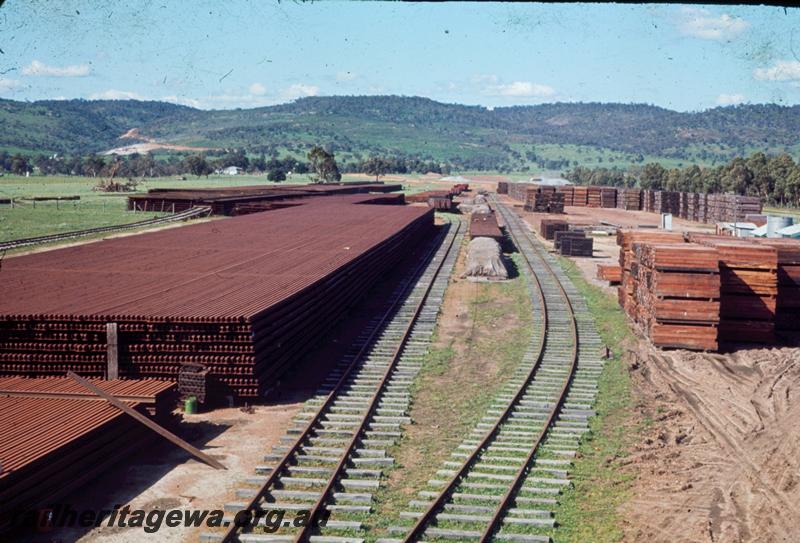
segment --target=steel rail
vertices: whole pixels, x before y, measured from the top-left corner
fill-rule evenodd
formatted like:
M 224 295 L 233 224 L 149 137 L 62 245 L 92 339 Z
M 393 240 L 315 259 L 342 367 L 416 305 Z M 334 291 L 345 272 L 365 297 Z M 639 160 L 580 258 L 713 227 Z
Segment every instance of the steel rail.
M 347 464 L 349 458 L 355 449 L 375 411 L 390 378 L 396 367 L 429 294 L 444 263 L 446 259 L 442 258 L 437 264 L 431 279 L 419 301 L 406 327 L 403 331 L 401 339 L 391 356 L 391 361 L 388 365 L 376 390 L 372 397 L 366 410 L 354 434 L 331 475 L 320 497 L 310 511 L 309 517 L 311 521 L 302 526 L 300 531 L 294 539 L 294 543 L 305 543 L 313 527 L 314 521 L 319 515 L 335 485 Z M 455 234 L 449 241 L 445 254 L 449 253 L 455 239 Z M 461 221 L 457 221 L 455 228 L 457 233 L 461 226 Z
M 210 213 L 211 207 L 197 207 L 172 215 L 125 224 L 100 227 L 35 237 L 18 239 L 4 242 L 0 242 L 0 250 L 7 250 L 27 246 L 87 236 L 94 234 L 126 230 L 193 218 L 202 215 L 206 215 Z
M 535 274 L 531 273 L 541 305 L 543 309 L 542 316 L 543 324 L 537 344 L 537 356 L 534 364 L 497 420 L 472 451 L 456 472 L 446 484 L 444 488 L 423 513 L 403 539 L 403 543 L 411 543 L 421 537 L 427 526 L 439 510 L 449 498 L 464 476 L 474 465 L 483 451 L 498 434 L 503 423 L 508 419 L 514 408 L 525 393 L 526 388 L 540 367 L 545 351 L 547 340 L 547 333 L 548 315 L 543 290 L 538 278 Z
M 372 347 L 374 341 L 386 323 L 391 319 L 406 297 L 414 289 L 414 284 L 411 280 L 402 295 L 398 296 L 380 318 L 359 350 L 301 432 L 278 462 L 244 509 L 251 520 L 260 510 L 260 502 L 270 489 L 280 478 L 286 469 L 332 405 L 340 392 L 348 382 L 354 371 Z M 318 515 L 346 464 L 366 425 L 373 413 L 388 380 L 407 341 L 408 337 L 434 283 L 436 277 L 445 261 L 443 257 L 438 263 L 430 282 L 416 307 L 413 315 L 393 356 L 390 364 L 372 398 L 367 414 L 363 419 L 329 479 L 322 494 L 315 504 L 308 518 L 313 521 Z M 236 522 L 231 522 L 220 543 L 228 543 L 235 541 L 237 533 L 241 528 Z M 430 251 L 412 273 L 412 277 L 419 276 L 428 264 L 429 258 L 438 250 L 435 243 Z M 308 522 L 294 540 L 300 541 L 308 537 L 308 529 L 313 522 Z M 462 227 L 461 221 L 457 221 L 454 226 L 452 222 L 449 228 L 455 228 L 454 235 Z M 451 249 L 456 236 L 452 235 L 445 256 Z
M 548 336 L 548 307 L 545 299 L 542 285 L 529 258 L 522 249 L 519 236 L 512 228 L 508 210 L 501 204 L 496 204 L 506 223 L 508 232 L 515 244 L 519 249 L 536 287 L 536 291 L 541 302 L 543 324 L 537 348 L 537 358 L 527 375 L 497 420 L 460 466 L 445 486 L 428 506 L 402 540 L 405 543 L 412 543 L 420 540 L 428 526 L 453 493 L 463 478 L 475 464 L 482 453 L 495 438 L 516 407 L 539 370 L 546 351 Z M 579 344 L 578 328 L 573 307 L 563 285 L 547 263 L 542 259 L 546 269 L 550 272 L 565 302 L 569 313 L 572 342 L 571 360 L 567 377 L 559 392 L 557 401 L 545 419 L 545 423 L 532 445 L 508 489 L 502 497 L 480 537 L 480 543 L 484 543 L 490 540 L 503 518 L 505 512 L 511 504 L 518 492 L 547 433 L 554 423 L 563 406 L 578 364 Z M 538 251 L 530 239 L 525 239 L 534 250 Z
M 578 325 L 573 305 L 563 285 L 550 266 L 542 259 L 553 278 L 560 291 L 568 309 L 571 328 L 572 342 L 572 358 L 567 377 L 561 389 L 556 403 L 550 412 L 540 432 L 515 476 L 512 484 L 501 499 L 489 523 L 481 535 L 480 543 L 485 543 L 490 540 L 502 521 L 505 512 L 509 507 L 517 494 L 547 433 L 554 424 L 557 416 L 562 409 L 571 384 L 574 378 L 578 363 L 580 339 L 578 329 Z M 520 247 L 519 238 L 515 232 L 508 218 L 510 214 L 501 203 L 497 205 L 503 216 L 508 231 L 518 248 Z M 522 234 L 535 250 L 540 252 L 524 228 Z M 527 265 L 533 274 L 533 267 L 527 256 L 523 253 Z M 512 221 L 520 222 L 513 216 Z

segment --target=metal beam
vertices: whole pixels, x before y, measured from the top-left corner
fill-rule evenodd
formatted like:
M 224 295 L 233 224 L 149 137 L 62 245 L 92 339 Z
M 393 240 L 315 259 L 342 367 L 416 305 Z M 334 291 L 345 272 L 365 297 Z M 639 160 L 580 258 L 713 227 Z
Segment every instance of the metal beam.
M 171 442 L 185 450 L 199 460 L 216 469 L 227 469 L 220 462 L 199 450 L 155 422 L 90 382 L 71 371 L 67 371 L 67 375 L 90 391 L 103 398 L 111 404 Z

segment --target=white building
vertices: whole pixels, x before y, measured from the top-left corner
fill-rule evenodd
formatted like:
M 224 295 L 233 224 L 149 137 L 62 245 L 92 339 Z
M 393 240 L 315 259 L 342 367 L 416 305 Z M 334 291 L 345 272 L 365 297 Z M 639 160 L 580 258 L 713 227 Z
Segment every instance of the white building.
M 223 169 L 219 170 L 218 169 L 218 173 L 225 175 L 239 175 L 243 173 L 242 169 L 237 166 L 230 166 Z

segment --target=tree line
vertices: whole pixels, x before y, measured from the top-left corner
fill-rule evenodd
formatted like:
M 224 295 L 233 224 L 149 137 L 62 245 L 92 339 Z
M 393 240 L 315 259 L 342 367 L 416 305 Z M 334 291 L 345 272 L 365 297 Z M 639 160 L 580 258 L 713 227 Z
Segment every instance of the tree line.
M 128 178 L 162 177 L 180 175 L 208 176 L 217 171 L 233 166 L 239 168 L 241 172 L 253 174 L 266 174 L 270 181 L 283 182 L 290 173 L 305 174 L 309 173 L 327 181 L 336 178 L 335 172 L 364 173 L 380 177 L 387 174 L 426 173 L 450 174 L 451 166 L 446 163 L 412 157 L 375 155 L 337 163 L 331 146 L 313 146 L 303 160 L 290 155 L 266 157 L 263 153 L 256 157 L 248 156 L 244 149 L 235 149 L 220 155 L 204 154 L 181 155 L 173 154 L 158 158 L 151 153 L 123 155 L 53 156 L 40 155 L 33 157 L 0 151 L 0 171 L 21 175 L 34 172 L 43 175 L 74 175 L 101 178 L 110 176 Z
M 767 155 L 761 152 L 757 152 L 746 158 L 738 157 L 723 165 L 712 167 L 692 166 L 668 169 L 657 163 L 650 163 L 625 169 L 576 167 L 565 173 L 565 177 L 574 183 L 582 185 L 602 185 L 622 187 L 638 187 L 643 189 L 709 193 L 731 193 L 760 197 L 766 203 L 796 207 L 800 206 L 800 166 L 789 154 Z

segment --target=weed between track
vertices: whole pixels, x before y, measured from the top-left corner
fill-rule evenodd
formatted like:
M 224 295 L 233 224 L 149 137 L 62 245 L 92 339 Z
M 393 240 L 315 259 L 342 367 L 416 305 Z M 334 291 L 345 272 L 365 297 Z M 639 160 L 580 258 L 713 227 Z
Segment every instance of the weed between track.
M 531 306 L 523 276 L 503 283 L 451 283 L 446 292 L 444 310 L 452 309 L 451 296 L 465 296 L 472 322 L 463 335 L 453 330 L 443 332 L 440 322 L 420 373 L 412 388 L 413 399 L 411 414 L 414 424 L 406 427 L 403 439 L 388 453 L 396 459 L 395 465 L 383 475 L 387 479 L 376 494 L 375 509 L 369 521 L 368 542 L 380 537 L 399 537 L 386 531 L 391 525 L 410 525 L 414 520 L 398 516 L 402 510 L 420 510 L 407 505 L 410 500 L 419 499 L 417 492 L 429 489 L 427 480 L 439 478 L 435 473 L 484 414 L 514 367 L 521 362 L 532 333 Z M 457 276 L 463 271 L 463 251 L 453 275 Z

